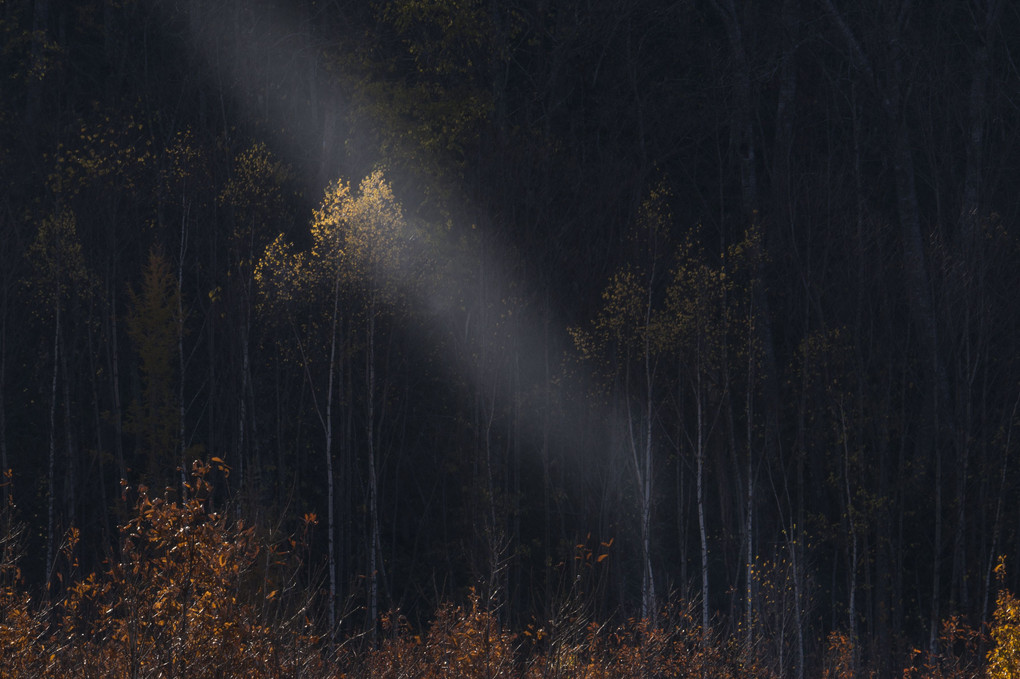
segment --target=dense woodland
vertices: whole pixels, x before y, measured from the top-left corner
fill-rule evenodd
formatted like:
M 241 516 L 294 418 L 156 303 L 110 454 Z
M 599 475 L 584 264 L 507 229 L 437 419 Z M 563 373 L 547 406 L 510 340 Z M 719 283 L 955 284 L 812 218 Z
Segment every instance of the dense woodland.
M 260 563 L 254 554 L 281 554 L 277 570 L 261 565 L 262 586 L 211 579 L 205 595 L 249 589 L 265 600 L 306 620 L 293 638 L 378 649 L 399 630 L 499 629 L 535 644 L 597 637 L 585 624 L 628 625 L 628 638 L 654 640 L 662 614 L 700 631 L 683 644 L 714 643 L 764 676 L 901 676 L 905 667 L 962 652 L 984 663 L 996 602 L 1020 584 L 1020 304 L 1020 200 L 1020 8 L 1004 0 L 670 0 L 0 0 L 0 453 L 6 617 L 36 601 L 35 630 L 112 616 L 75 584 L 98 572 L 124 585 L 123 563 L 155 564 L 138 541 L 184 517 L 241 551 L 197 552 L 199 559 Z M 165 563 L 171 533 L 150 538 Z

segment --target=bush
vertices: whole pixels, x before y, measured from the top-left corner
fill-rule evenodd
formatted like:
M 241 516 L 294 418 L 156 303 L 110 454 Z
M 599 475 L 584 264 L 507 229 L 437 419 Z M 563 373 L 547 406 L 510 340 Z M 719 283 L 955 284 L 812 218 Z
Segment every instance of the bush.
M 145 487 L 139 488 L 133 516 L 120 530 L 120 558 L 104 571 L 67 583 L 62 599 L 54 608 L 34 607 L 22 589 L 15 561 L 5 549 L 0 569 L 0 644 L 0 677 L 193 677 L 198 679 L 228 676 L 263 677 L 295 676 L 302 671 L 322 671 L 319 638 L 309 633 L 304 604 L 291 598 L 285 604 L 279 590 L 270 588 L 287 561 L 275 546 L 260 543 L 252 528 L 207 510 L 209 465 L 195 463 L 188 501 L 178 502 L 168 496 L 152 498 Z M 70 529 L 65 552 L 70 557 L 77 540 L 77 531 Z
M 991 637 L 995 644 L 988 656 L 989 664 L 987 674 L 990 679 L 1011 679 L 1020 676 L 1020 601 L 1004 586 L 1005 576 L 1005 561 L 1001 557 L 995 571 L 1000 584 L 991 632 Z

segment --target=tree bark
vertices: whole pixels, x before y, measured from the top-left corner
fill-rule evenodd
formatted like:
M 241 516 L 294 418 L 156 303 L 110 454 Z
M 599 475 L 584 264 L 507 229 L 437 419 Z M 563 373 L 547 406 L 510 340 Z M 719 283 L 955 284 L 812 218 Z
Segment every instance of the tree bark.
M 698 510 L 699 530 L 701 546 L 701 584 L 702 606 L 702 642 L 707 644 L 710 636 L 710 600 L 708 561 L 707 529 L 705 515 L 704 482 L 704 461 L 705 455 L 703 399 L 701 384 L 701 365 L 697 369 L 695 395 L 696 419 L 696 502 Z
M 48 589 L 53 574 L 55 542 L 55 469 L 56 435 L 55 419 L 56 415 L 59 355 L 59 338 L 61 319 L 59 285 L 55 292 L 55 314 L 52 350 L 53 356 L 53 368 L 50 395 L 48 468 L 47 479 L 47 521 L 46 584 Z
M 374 429 L 375 429 L 375 413 L 374 404 L 376 384 L 375 373 L 375 300 L 373 291 L 366 312 L 366 389 L 367 427 L 366 431 L 368 458 L 367 462 L 369 493 L 368 503 L 369 517 L 369 531 L 368 554 L 369 558 L 368 579 L 368 621 L 371 640 L 375 643 L 378 612 L 378 576 L 377 557 L 379 544 L 378 491 Z

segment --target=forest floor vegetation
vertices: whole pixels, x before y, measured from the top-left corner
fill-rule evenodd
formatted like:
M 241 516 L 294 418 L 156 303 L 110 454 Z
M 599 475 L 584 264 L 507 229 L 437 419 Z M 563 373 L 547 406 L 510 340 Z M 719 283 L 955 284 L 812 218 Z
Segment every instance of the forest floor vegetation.
M 56 677 L 133 678 L 179 677 L 448 679 L 622 679 L 656 677 L 770 678 L 797 674 L 773 656 L 767 640 L 701 628 L 698 605 L 677 600 L 652 619 L 631 618 L 612 623 L 586 619 L 582 605 L 570 619 L 529 624 L 514 632 L 501 622 L 498 608 L 472 590 L 465 603 L 440 605 L 427 629 L 416 630 L 398 610 L 382 615 L 375 629 L 331 640 L 315 611 L 315 596 L 298 579 L 304 535 L 273 543 L 259 536 L 255 528 L 209 509 L 209 471 L 218 459 L 207 464 L 196 463 L 186 498 L 152 497 L 144 486 L 137 489 L 132 515 L 120 528 L 119 556 L 109 558 L 104 572 L 80 574 L 76 556 L 77 530 L 68 531 L 46 595 L 31 594 L 19 566 L 21 536 L 10 505 L 0 516 L 0 678 Z M 978 631 L 955 617 L 944 622 L 937 652 L 914 651 L 897 674 L 905 679 L 1002 679 L 1020 676 L 1020 600 L 1002 586 L 991 628 Z M 829 635 L 823 665 L 812 676 L 831 679 L 880 676 L 864 664 L 852 636 L 836 630 Z M 1001 561 L 996 573 L 1004 580 L 1005 565 Z M 316 519 L 305 516 L 306 529 Z

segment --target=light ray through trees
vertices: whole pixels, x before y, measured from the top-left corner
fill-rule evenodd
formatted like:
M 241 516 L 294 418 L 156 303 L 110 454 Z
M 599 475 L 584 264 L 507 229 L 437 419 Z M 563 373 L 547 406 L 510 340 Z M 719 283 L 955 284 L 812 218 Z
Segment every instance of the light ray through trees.
M 544 407 L 516 408 L 518 435 L 532 442 L 537 455 L 579 472 L 595 462 L 577 449 L 583 424 L 574 416 L 589 408 L 584 420 L 601 422 L 607 431 L 628 431 L 627 410 L 598 404 L 589 397 L 597 385 L 583 378 L 573 381 L 574 391 L 552 395 L 553 388 L 562 390 L 565 383 L 552 384 L 561 352 L 570 350 L 569 338 L 550 335 L 567 325 L 547 303 L 525 304 L 512 296 L 532 294 L 531 282 L 512 277 L 508 257 L 477 222 L 448 218 L 443 225 L 410 218 L 404 221 L 400 246 L 412 253 L 407 257 L 378 257 L 379 266 L 368 272 L 378 282 L 395 281 L 414 307 L 429 310 L 429 323 L 445 334 L 464 339 L 447 347 L 448 379 L 466 383 L 482 400 L 494 397 L 508 378 L 494 366 L 511 360 L 519 380 L 532 382 L 516 385 L 518 392 L 545 393 Z M 354 76 L 337 72 L 324 58 L 322 46 L 306 40 L 313 33 L 302 22 L 315 22 L 315 16 L 300 16 L 272 2 L 208 4 L 197 0 L 191 2 L 189 28 L 191 44 L 208 70 L 206 75 L 232 94 L 235 105 L 253 109 L 246 112 L 263 118 L 270 129 L 285 131 L 276 141 L 280 154 L 296 165 L 297 175 L 306 178 L 306 196 L 323 196 L 330 184 L 339 180 L 356 184 L 385 163 L 372 143 L 372 132 L 360 126 L 353 109 L 371 108 L 353 99 L 366 93 L 353 84 Z M 385 175 L 400 199 L 401 185 L 428 182 L 434 178 L 407 177 L 387 168 Z M 606 469 L 627 469 L 631 463 L 629 449 L 621 442 Z M 645 480 L 644 534 L 649 537 L 651 478 Z M 478 214 L 479 208 L 460 197 L 463 205 L 448 207 L 447 213 Z M 502 296 L 505 308 L 494 313 L 486 308 L 490 296 Z M 645 543 L 646 558 L 637 566 L 650 583 L 652 565 Z M 493 536 L 491 568 L 495 571 L 501 547 Z M 647 600 L 643 609 L 650 614 L 654 602 Z M 386 126 L 386 120 L 373 120 L 373 125 Z M 603 408 L 592 417 L 591 408 Z M 512 358 L 504 349 L 514 347 Z

